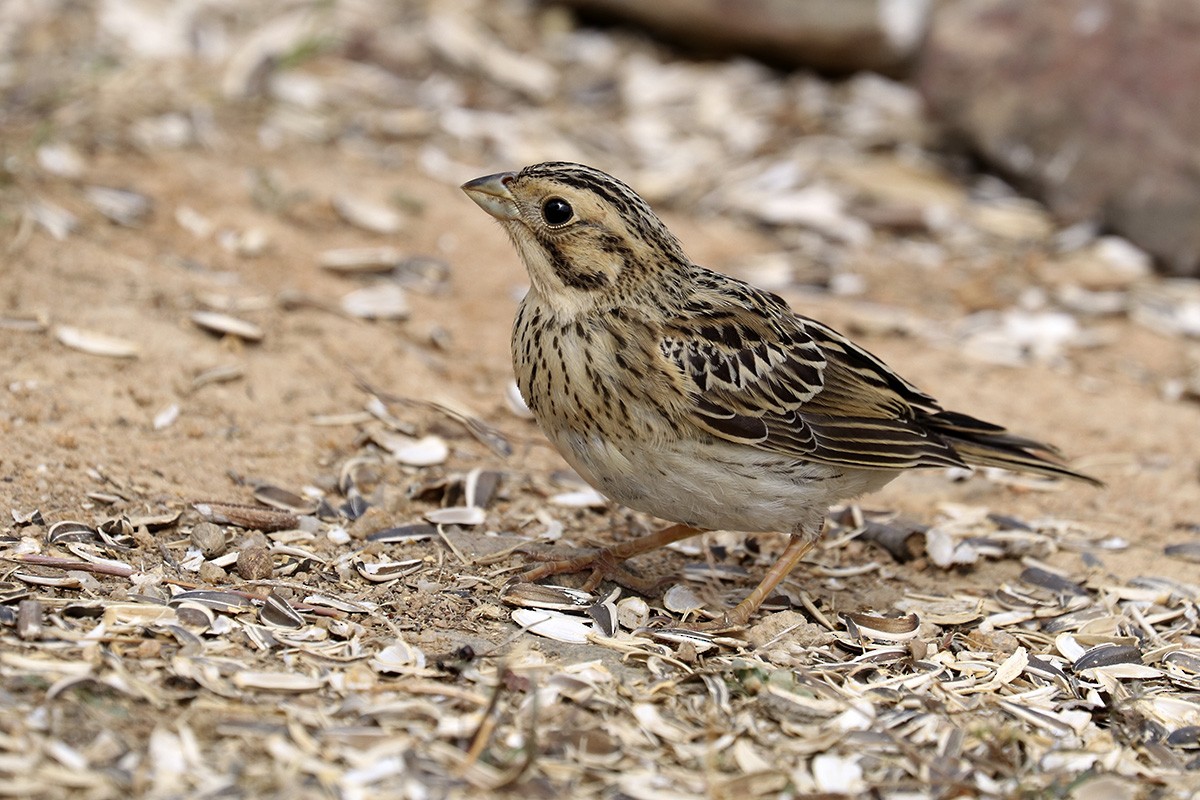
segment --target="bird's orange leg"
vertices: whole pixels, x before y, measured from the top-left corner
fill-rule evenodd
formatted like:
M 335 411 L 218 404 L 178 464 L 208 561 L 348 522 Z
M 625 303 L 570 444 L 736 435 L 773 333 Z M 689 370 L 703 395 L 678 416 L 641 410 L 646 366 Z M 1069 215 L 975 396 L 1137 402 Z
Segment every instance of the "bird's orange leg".
M 753 614 L 771 594 L 778 585 L 802 559 L 815 543 L 815 539 L 801 535 L 792 535 L 789 543 L 780 557 L 771 567 L 762 580 L 750 594 L 736 606 L 710 622 L 681 626 L 696 630 L 721 631 L 745 626 Z
M 553 575 L 592 571 L 582 589 L 590 592 L 597 588 L 606 577 L 622 585 L 643 594 L 653 594 L 662 581 L 652 581 L 637 577 L 620 565 L 627 559 L 663 547 L 677 541 L 697 535 L 705 531 L 686 525 L 676 524 L 650 534 L 610 547 L 603 548 L 574 558 L 553 560 L 518 575 L 518 580 L 532 582 Z

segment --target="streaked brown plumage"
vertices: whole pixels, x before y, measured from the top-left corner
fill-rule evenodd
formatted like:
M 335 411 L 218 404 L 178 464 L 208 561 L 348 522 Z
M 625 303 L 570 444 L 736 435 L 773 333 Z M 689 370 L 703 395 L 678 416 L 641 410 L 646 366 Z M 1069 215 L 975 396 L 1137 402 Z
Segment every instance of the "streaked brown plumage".
M 664 531 L 583 557 L 545 565 L 526 572 L 526 579 L 591 568 L 592 587 L 624 559 L 705 530 L 778 531 L 793 534 L 788 549 L 751 595 L 714 624 L 742 625 L 819 536 L 830 504 L 882 487 L 904 469 L 984 464 L 1099 483 L 1057 461 L 1054 448 L 960 413 L 947 411 L 875 357 L 822 323 L 795 314 L 779 296 L 693 264 L 649 206 L 622 182 L 587 166 L 554 161 L 477 179 L 462 186 L 469 196 L 504 225 L 526 266 L 532 283 L 514 322 L 512 353 L 518 386 L 543 431 L 568 462 L 591 484 L 621 504 L 679 523 Z

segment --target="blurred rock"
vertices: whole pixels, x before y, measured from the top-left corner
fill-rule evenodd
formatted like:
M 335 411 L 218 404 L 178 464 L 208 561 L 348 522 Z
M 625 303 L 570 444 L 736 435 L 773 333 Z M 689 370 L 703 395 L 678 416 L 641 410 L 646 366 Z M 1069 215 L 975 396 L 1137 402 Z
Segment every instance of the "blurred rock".
M 743 52 L 771 62 L 791 66 L 805 66 L 835 72 L 871 70 L 894 74 L 902 72 L 919 46 L 926 31 L 931 3 L 927 0 L 656 0 L 564 0 L 567 4 L 596 15 L 633 21 L 664 37 L 694 48 L 724 53 Z
M 1200 148 L 1200 112 L 1195 87 L 1200 76 L 1200 4 L 1197 0 L 1065 0 L 1053 3 L 1015 3 L 1008 0 L 965 0 L 939 8 L 918 69 L 918 83 L 937 116 L 987 159 L 1034 190 L 1057 215 L 1071 222 L 1095 217 L 1157 257 L 1170 273 L 1200 276 Z

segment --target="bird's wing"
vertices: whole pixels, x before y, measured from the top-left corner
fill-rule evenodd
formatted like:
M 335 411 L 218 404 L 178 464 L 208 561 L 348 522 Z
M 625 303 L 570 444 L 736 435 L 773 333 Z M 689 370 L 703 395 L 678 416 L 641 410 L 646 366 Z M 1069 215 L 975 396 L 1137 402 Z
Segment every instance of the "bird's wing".
M 937 432 L 926 427 L 924 420 L 943 411 L 935 401 L 895 374 L 877 358 L 824 325 L 795 315 L 782 299 L 740 283 L 703 295 L 664 326 L 659 350 L 681 373 L 689 392 L 691 418 L 697 426 L 717 437 L 785 455 L 829 464 L 881 469 L 902 469 L 919 466 L 964 465 L 952 446 Z

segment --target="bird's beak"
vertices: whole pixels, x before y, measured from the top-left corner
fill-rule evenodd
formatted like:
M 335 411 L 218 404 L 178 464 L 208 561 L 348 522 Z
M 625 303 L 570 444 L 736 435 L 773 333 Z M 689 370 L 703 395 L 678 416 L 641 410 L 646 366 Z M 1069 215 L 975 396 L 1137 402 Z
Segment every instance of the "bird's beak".
M 484 176 L 464 183 L 461 187 L 464 192 L 485 211 L 500 221 L 511 221 L 519 219 L 519 210 L 507 184 L 516 177 L 515 173 L 506 172 Z

